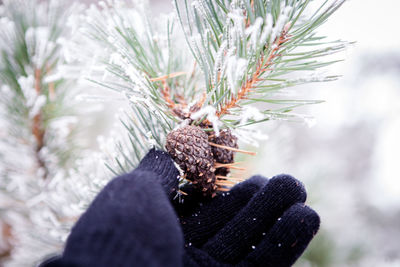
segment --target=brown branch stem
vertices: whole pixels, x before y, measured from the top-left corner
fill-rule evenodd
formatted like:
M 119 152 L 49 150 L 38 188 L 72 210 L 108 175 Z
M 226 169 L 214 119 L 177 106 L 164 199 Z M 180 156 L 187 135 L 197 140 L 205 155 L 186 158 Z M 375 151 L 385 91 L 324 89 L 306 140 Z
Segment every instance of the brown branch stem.
M 176 101 L 173 100 L 171 96 L 171 89 L 168 85 L 166 79 L 176 77 L 187 73 L 185 72 L 178 72 L 150 79 L 150 81 L 155 82 L 157 81 L 162 83 L 161 93 L 165 102 L 167 106 L 174 114 L 183 119 L 189 118 L 191 113 L 197 111 L 201 108 L 204 103 L 206 99 L 206 95 L 204 92 L 200 99 L 191 108 L 189 113 L 182 111 L 188 106 L 186 99 L 181 95 L 175 94 Z
M 43 126 L 43 122 L 42 113 L 40 110 L 33 118 L 32 123 L 32 133 L 35 139 L 36 143 L 35 152 L 35 156 L 38 166 L 44 170 L 44 172 L 42 178 L 46 178 L 48 174 L 48 170 L 44 160 L 42 158 L 40 154 L 41 149 L 44 147 L 44 140 L 45 130 Z M 35 81 L 35 90 L 38 95 L 41 93 L 41 88 L 40 84 L 41 76 L 41 70 L 39 69 L 35 69 L 35 73 L 34 77 Z
M 219 186 L 217 190 L 223 192 L 231 191 L 230 190 L 230 188 L 226 188 Z
M 273 49 L 264 64 L 264 57 L 262 56 L 259 61 L 255 72 L 245 83 L 238 92 L 237 96 L 233 95 L 232 94 L 231 99 L 226 102 L 217 113 L 217 116 L 220 117 L 225 114 L 228 114 L 230 109 L 236 106 L 240 100 L 245 99 L 250 91 L 251 92 L 257 82 L 261 80 L 260 77 L 265 71 L 270 70 L 270 66 L 272 65 L 272 60 L 277 56 L 278 56 L 277 52 L 283 43 L 285 43 L 288 39 L 286 30 L 284 30 L 279 38 L 275 43 L 276 46 Z
M 215 182 L 216 185 L 225 186 L 233 186 L 237 184 L 234 182 L 230 182 L 218 180 L 218 181 Z

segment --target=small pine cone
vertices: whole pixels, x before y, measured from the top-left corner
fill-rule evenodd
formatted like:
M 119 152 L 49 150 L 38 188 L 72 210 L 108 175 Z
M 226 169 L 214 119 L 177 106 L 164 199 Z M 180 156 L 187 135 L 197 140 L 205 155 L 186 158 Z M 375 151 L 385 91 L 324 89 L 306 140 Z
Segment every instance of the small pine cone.
M 168 152 L 185 173 L 188 180 L 192 181 L 196 188 L 202 191 L 204 195 L 213 195 L 216 189 L 215 183 L 214 162 L 212 151 L 208 141 L 208 135 L 199 127 L 189 125 L 173 131 L 167 135 L 166 148 Z
M 214 174 L 215 169 L 211 169 L 214 171 L 209 171 L 201 176 L 202 177 L 190 177 L 190 173 L 187 177 L 190 181 L 191 180 L 193 185 L 195 189 L 202 192 L 204 196 L 209 196 L 213 197 L 216 195 L 217 185 L 215 184 L 216 180 L 215 172 Z
M 229 129 L 223 129 L 225 130 L 221 130 L 219 136 L 217 137 L 214 132 L 211 132 L 210 137 L 211 135 L 210 141 L 217 144 L 234 148 L 238 148 L 237 139 L 238 138 L 234 136 Z M 225 149 L 212 146 L 212 151 L 214 158 L 216 162 L 225 164 L 232 163 L 234 162 L 234 158 L 235 152 L 230 150 Z M 215 173 L 217 175 L 225 176 L 229 173 L 229 169 L 227 168 L 218 168 Z

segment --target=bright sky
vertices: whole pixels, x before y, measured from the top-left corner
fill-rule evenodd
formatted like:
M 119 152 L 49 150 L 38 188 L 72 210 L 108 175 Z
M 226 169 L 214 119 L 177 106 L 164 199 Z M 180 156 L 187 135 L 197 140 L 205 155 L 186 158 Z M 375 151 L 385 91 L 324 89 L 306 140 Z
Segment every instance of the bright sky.
M 378 189 L 380 196 L 377 200 L 381 206 L 394 205 L 400 206 L 400 181 L 399 177 L 400 169 L 400 142 L 399 138 L 400 134 L 400 85 L 399 72 L 400 68 L 385 71 L 376 75 L 369 73 L 355 72 L 363 58 L 370 57 L 375 57 L 376 62 L 383 63 L 388 57 L 380 59 L 381 55 L 387 54 L 400 57 L 400 40 L 399 19 L 400 1 L 392 0 L 377 1 L 373 0 L 348 0 L 322 29 L 330 38 L 357 41 L 356 45 L 348 51 L 346 61 L 333 67 L 345 76 L 340 83 L 331 85 L 337 87 L 344 86 L 349 94 L 359 93 L 359 102 L 352 104 L 360 107 L 351 109 L 347 107 L 331 116 L 336 118 L 338 122 L 345 123 L 353 115 L 348 111 L 358 111 L 357 117 L 370 117 L 376 120 L 381 120 L 380 126 L 377 130 L 377 140 L 373 162 L 373 180 L 370 185 L 370 190 L 376 194 Z M 339 97 L 346 97 L 345 90 L 339 90 Z M 325 110 L 331 113 L 329 105 Z M 363 67 L 368 70 L 368 65 Z M 400 61 L 394 64 L 400 65 Z M 360 75 L 353 78 L 352 75 Z

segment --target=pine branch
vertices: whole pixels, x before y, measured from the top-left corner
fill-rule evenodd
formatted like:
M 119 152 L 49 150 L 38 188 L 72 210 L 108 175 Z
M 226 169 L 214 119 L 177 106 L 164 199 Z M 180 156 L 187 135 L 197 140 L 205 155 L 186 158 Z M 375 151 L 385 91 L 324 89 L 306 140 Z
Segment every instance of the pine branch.
M 93 40 L 101 56 L 96 63 L 105 66 L 106 75 L 101 71 L 102 77 L 91 75 L 89 80 L 123 94 L 132 108 L 125 116 L 123 122 L 129 134 L 127 142 L 130 148 L 114 158 L 115 162 L 107 165 L 114 166 L 117 173 L 123 172 L 136 165 L 147 149 L 152 146 L 163 148 L 167 133 L 181 123 L 186 123 L 210 125 L 217 130 L 221 127 L 238 129 L 270 120 L 309 120 L 309 116 L 293 113 L 300 106 L 320 103 L 320 100 L 287 99 L 281 97 L 287 88 L 302 84 L 335 80 L 337 76 L 332 75 L 324 76 L 316 75 L 315 71 L 337 61 L 323 61 L 324 57 L 343 51 L 347 44 L 340 41 L 330 42 L 314 33 L 345 1 L 326 0 L 316 11 L 309 9 L 310 0 L 288 1 L 238 1 L 184 0 L 182 5 L 175 0 L 176 13 L 188 45 L 188 51 L 179 46 L 181 38 L 176 31 L 173 18 L 150 23 L 151 16 L 143 5 L 133 0 L 118 4 L 104 3 L 87 11 L 86 17 L 89 22 L 84 33 Z M 145 144 L 135 145 L 135 140 L 142 140 Z M 187 52 L 191 53 L 195 64 L 191 60 Z
M 267 2 L 260 0 L 236 2 L 226 1 L 196 0 L 190 6 L 188 0 L 181 5 L 175 0 L 175 6 L 191 52 L 204 73 L 204 83 L 207 94 L 206 104 L 216 107 L 216 114 L 224 124 L 233 127 L 239 126 L 243 118 L 237 118 L 234 123 L 228 123 L 227 114 L 232 120 L 232 115 L 246 113 L 244 106 L 258 102 L 264 103 L 276 100 L 275 95 L 279 92 L 283 92 L 287 87 L 307 83 L 333 80 L 331 76 L 307 77 L 306 71 L 313 71 L 336 62 L 316 60 L 344 50 L 347 43 L 339 41 L 333 42 L 327 42 L 324 37 L 320 37 L 315 34 L 316 29 L 324 23 L 345 1 L 326 1 L 312 14 L 309 9 L 310 0 L 294 1 L 273 1 Z M 274 111 L 274 116 L 263 117 L 259 122 L 271 119 L 284 119 L 287 115 L 279 111 L 280 108 L 268 112 L 269 109 L 260 110 L 257 114 L 266 114 Z M 297 79 L 287 78 L 297 73 L 305 78 Z M 287 106 L 284 113 L 295 107 Z M 251 97 L 252 101 L 244 101 Z M 306 104 L 317 102 L 310 101 Z
M 43 127 L 42 112 L 40 109 L 37 114 L 32 118 L 32 133 L 36 141 L 35 155 L 38 165 L 43 171 L 43 178 L 46 178 L 49 172 L 45 162 L 42 158 L 40 154 L 41 149 L 45 146 L 44 135 L 45 137 L 45 130 Z M 35 69 L 34 72 L 34 78 L 35 90 L 37 95 L 40 95 L 42 90 L 40 85 L 41 79 L 41 70 L 39 69 Z
M 251 78 L 247 80 L 239 91 L 237 95 L 238 96 L 232 95 L 230 100 L 227 101 L 220 109 L 217 113 L 217 116 L 220 117 L 223 115 L 228 113 L 228 111 L 234 107 L 236 107 L 238 102 L 247 98 L 248 94 L 256 87 L 257 82 L 261 81 L 261 75 L 269 69 L 272 63 L 272 61 L 277 55 L 277 51 L 282 47 L 280 46 L 288 40 L 286 34 L 287 30 L 284 29 L 283 33 L 280 36 L 278 41 L 276 42 L 275 47 L 271 52 L 265 63 L 262 56 L 257 64 L 256 71 L 253 73 Z M 254 2 L 252 2 L 252 6 L 254 6 Z

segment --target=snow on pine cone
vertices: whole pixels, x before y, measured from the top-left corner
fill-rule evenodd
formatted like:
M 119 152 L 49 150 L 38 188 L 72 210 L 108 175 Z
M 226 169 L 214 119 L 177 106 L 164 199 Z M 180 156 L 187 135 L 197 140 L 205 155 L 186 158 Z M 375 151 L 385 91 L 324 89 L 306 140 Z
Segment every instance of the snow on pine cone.
M 210 132 L 210 136 L 209 141 L 217 144 L 225 146 L 234 148 L 238 148 L 237 137 L 233 135 L 229 129 L 225 129 L 220 131 L 219 136 L 215 136 L 215 132 Z M 234 158 L 235 152 L 230 150 L 212 146 L 212 151 L 214 158 L 214 160 L 218 163 L 226 164 L 234 162 Z M 225 176 L 230 172 L 229 168 L 217 168 L 215 174 L 218 175 Z
M 214 160 L 211 147 L 209 143 L 207 134 L 199 127 L 189 125 L 170 132 L 167 136 L 166 147 L 167 151 L 185 173 L 187 179 L 191 181 L 196 189 L 202 191 L 205 196 L 214 196 L 217 188 L 215 184 L 216 179 L 215 176 Z

